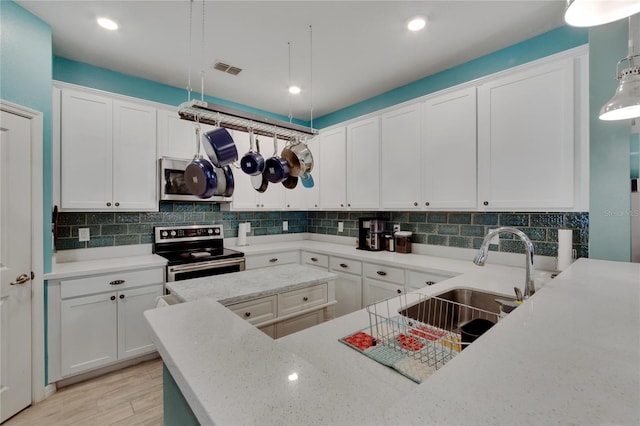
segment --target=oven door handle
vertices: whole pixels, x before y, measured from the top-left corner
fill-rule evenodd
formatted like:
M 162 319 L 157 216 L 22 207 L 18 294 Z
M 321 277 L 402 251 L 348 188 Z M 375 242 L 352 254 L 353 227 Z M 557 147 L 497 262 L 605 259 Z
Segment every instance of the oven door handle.
M 201 262 L 185 265 L 181 265 L 171 266 L 168 268 L 168 272 L 173 273 L 187 272 L 196 270 L 200 270 L 205 269 L 212 266 L 219 267 L 230 266 L 244 263 L 245 259 L 243 258 L 237 258 L 230 260 L 222 260 L 207 262 Z

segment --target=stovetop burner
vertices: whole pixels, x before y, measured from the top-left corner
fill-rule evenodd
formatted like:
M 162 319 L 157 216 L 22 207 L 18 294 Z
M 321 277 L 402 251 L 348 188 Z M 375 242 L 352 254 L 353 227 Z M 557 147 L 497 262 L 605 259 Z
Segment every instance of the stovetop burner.
M 224 248 L 223 243 L 223 230 L 222 225 L 191 225 L 193 226 L 154 227 L 154 237 L 153 252 L 167 259 L 169 265 L 184 264 L 244 257 L 244 253 Z

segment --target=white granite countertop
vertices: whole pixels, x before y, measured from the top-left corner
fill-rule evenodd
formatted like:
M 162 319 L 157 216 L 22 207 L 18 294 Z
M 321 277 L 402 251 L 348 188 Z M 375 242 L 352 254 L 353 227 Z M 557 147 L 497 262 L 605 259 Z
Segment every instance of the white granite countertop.
M 282 265 L 273 267 L 243 271 L 230 274 L 226 274 L 167 283 L 166 288 L 179 300 L 183 302 L 193 301 L 205 298 L 213 298 L 226 305 L 306 287 L 334 280 L 337 276 L 331 273 L 298 265 Z
M 367 311 L 361 310 L 274 341 L 210 298 L 145 312 L 156 347 L 201 424 L 597 424 L 639 424 L 640 350 L 640 264 L 580 259 L 555 279 L 548 282 L 536 294 L 420 385 L 345 346 L 337 340 L 369 325 Z M 461 273 L 456 277 L 420 290 L 423 294 L 435 294 L 456 287 L 476 288 L 511 295 L 513 286 L 522 287 L 523 268 L 494 265 L 455 268 L 461 261 L 451 260 L 452 264 L 433 263 L 435 269 Z M 286 377 L 296 372 L 299 380 L 289 381 Z
M 150 268 L 161 267 L 165 267 L 167 263 L 166 259 L 160 256 L 153 254 L 144 254 L 140 255 L 121 257 L 108 257 L 101 259 L 94 259 L 56 263 L 52 264 L 52 271 L 44 275 L 45 280 L 72 278 L 89 275 Z

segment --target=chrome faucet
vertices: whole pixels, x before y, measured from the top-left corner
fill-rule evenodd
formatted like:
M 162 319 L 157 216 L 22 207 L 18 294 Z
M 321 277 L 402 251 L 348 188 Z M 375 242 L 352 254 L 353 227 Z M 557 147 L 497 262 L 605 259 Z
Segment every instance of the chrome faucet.
M 483 241 L 478 254 L 474 260 L 475 264 L 483 267 L 488 256 L 490 241 L 497 235 L 504 233 L 512 234 L 520 238 L 525 245 L 526 259 L 526 276 L 524 290 L 524 299 L 528 298 L 535 293 L 535 289 L 533 276 L 534 272 L 534 265 L 533 261 L 534 253 L 534 249 L 533 244 L 524 232 L 512 227 L 499 227 L 488 232 Z

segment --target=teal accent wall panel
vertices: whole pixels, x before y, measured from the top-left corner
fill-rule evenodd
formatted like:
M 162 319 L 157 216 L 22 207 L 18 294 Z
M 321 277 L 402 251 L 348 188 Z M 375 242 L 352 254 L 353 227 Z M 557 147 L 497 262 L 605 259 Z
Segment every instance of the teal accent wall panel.
M 631 130 L 630 120 L 606 122 L 598 118 L 600 108 L 612 97 L 617 87 L 615 76 L 616 62 L 627 55 L 628 29 L 628 20 L 622 20 L 614 23 L 594 27 L 589 30 L 590 60 L 590 202 L 589 258 L 620 261 L 630 261 L 630 175 L 629 154 Z
M 385 108 L 469 81 L 572 48 L 588 43 L 588 33 L 586 29 L 569 27 L 565 26 L 468 62 L 424 78 L 374 97 L 323 116 L 314 121 L 314 126 L 321 129 L 347 120 Z
M 52 51 L 52 39 L 50 26 L 12 1 L 8 0 L 0 0 L 0 98 L 38 111 L 43 114 L 43 206 L 44 210 L 43 229 L 44 244 L 43 248 L 44 272 L 50 272 L 52 256 L 52 238 L 51 225 L 52 195 L 51 179 L 52 169 Z
M 163 363 L 163 394 L 164 426 L 199 426 L 200 424 L 181 392 L 178 386 L 165 365 Z
M 60 57 L 53 57 L 53 79 L 56 80 L 124 95 L 148 100 L 164 104 L 177 106 L 188 99 L 186 89 L 174 87 L 138 77 L 106 69 Z M 213 103 L 288 122 L 289 118 L 284 116 L 215 97 L 205 96 L 205 100 Z M 191 95 L 191 99 L 201 99 L 201 94 L 194 91 Z M 297 124 L 308 126 L 305 121 L 293 120 Z

